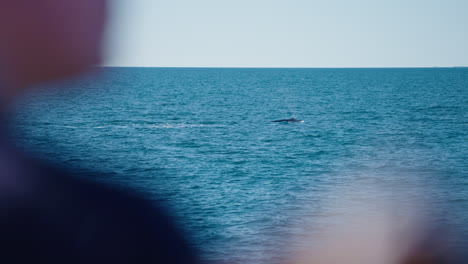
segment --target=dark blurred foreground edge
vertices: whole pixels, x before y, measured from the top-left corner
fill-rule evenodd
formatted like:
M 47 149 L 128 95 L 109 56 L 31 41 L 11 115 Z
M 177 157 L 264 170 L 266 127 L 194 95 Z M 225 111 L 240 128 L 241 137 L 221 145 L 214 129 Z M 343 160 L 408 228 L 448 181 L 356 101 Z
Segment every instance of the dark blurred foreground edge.
M 86 179 L 92 177 L 95 171 L 78 175 L 68 169 L 60 168 L 23 156 L 16 151 L 5 146 L 0 138 L 0 151 L 3 156 L 8 155 L 3 161 L 8 160 L 8 164 L 0 164 L 0 263 L 178 263 L 199 263 L 195 253 L 184 238 L 182 232 L 176 228 L 174 220 L 165 213 L 165 209 L 145 199 L 136 193 Z

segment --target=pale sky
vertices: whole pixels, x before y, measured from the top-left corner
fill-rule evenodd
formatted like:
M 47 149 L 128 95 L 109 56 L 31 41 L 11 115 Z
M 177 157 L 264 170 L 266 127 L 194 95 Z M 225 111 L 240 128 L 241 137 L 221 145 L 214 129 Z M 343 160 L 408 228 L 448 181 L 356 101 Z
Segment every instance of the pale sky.
M 115 66 L 194 67 L 434 67 L 468 66 L 468 0 L 229 0 L 112 0 L 111 16 L 106 46 L 107 58 L 104 65 Z

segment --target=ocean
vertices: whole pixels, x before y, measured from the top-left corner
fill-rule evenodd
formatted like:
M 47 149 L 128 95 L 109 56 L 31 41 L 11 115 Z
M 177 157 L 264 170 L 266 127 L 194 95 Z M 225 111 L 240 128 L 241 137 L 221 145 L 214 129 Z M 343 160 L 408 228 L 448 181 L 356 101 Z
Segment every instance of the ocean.
M 342 193 L 371 191 L 376 186 L 387 191 L 374 191 L 372 198 L 391 201 L 407 196 L 423 202 L 439 224 L 454 228 L 458 234 L 468 234 L 468 103 L 468 68 L 325 69 L 197 68 L 101 68 L 100 73 L 53 85 L 29 94 L 16 104 L 15 133 L 23 148 L 42 158 L 71 167 L 94 169 L 103 172 L 100 180 L 137 189 L 157 201 L 168 205 L 206 260 L 218 263 L 274 263 L 294 250 L 294 246 L 324 226 L 332 227 L 338 222 L 331 213 L 324 213 L 332 200 L 347 198 Z M 276 123 L 270 121 L 288 118 L 301 119 L 304 123 Z M 460 236 L 456 243 L 468 246 L 467 236 Z

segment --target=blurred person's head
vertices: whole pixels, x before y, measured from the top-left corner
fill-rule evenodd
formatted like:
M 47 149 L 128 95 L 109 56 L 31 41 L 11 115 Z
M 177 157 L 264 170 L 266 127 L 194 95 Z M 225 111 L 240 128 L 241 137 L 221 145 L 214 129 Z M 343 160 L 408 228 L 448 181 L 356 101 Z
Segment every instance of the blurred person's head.
M 89 66 L 99 63 L 101 56 L 101 43 L 105 21 L 105 0 L 0 0 L 0 81 L 2 85 L 0 96 L 10 97 L 25 87 L 47 81 L 64 78 L 80 72 Z

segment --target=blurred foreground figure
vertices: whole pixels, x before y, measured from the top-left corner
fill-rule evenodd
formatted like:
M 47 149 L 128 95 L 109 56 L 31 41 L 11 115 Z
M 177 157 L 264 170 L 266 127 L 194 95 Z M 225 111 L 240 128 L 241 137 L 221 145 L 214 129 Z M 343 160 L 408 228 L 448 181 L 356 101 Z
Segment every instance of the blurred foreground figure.
M 35 160 L 15 149 L 13 144 L 6 134 L 7 110 L 10 103 L 26 89 L 35 84 L 70 77 L 99 62 L 101 39 L 105 23 L 106 3 L 102 0 L 0 0 L 0 108 L 2 120 L 0 128 L 0 263 L 197 263 L 194 254 L 170 219 L 158 208 L 138 195 L 99 183 L 84 180 L 93 176 L 93 171 L 83 176 L 62 168 L 56 168 Z
M 442 228 L 434 222 L 433 216 L 427 214 L 425 204 L 409 199 L 399 192 L 391 190 L 391 197 L 383 200 L 379 195 L 385 191 L 376 188 L 373 193 L 355 191 L 347 192 L 338 192 L 339 200 L 325 206 L 326 210 L 322 215 L 327 215 L 331 222 L 324 230 L 317 231 L 313 237 L 306 239 L 307 243 L 303 243 L 300 247 L 294 249 L 295 254 L 289 264 L 457 264 L 468 263 L 454 246 L 453 239 L 453 233 L 446 227 Z M 360 190 L 357 186 L 355 190 Z

